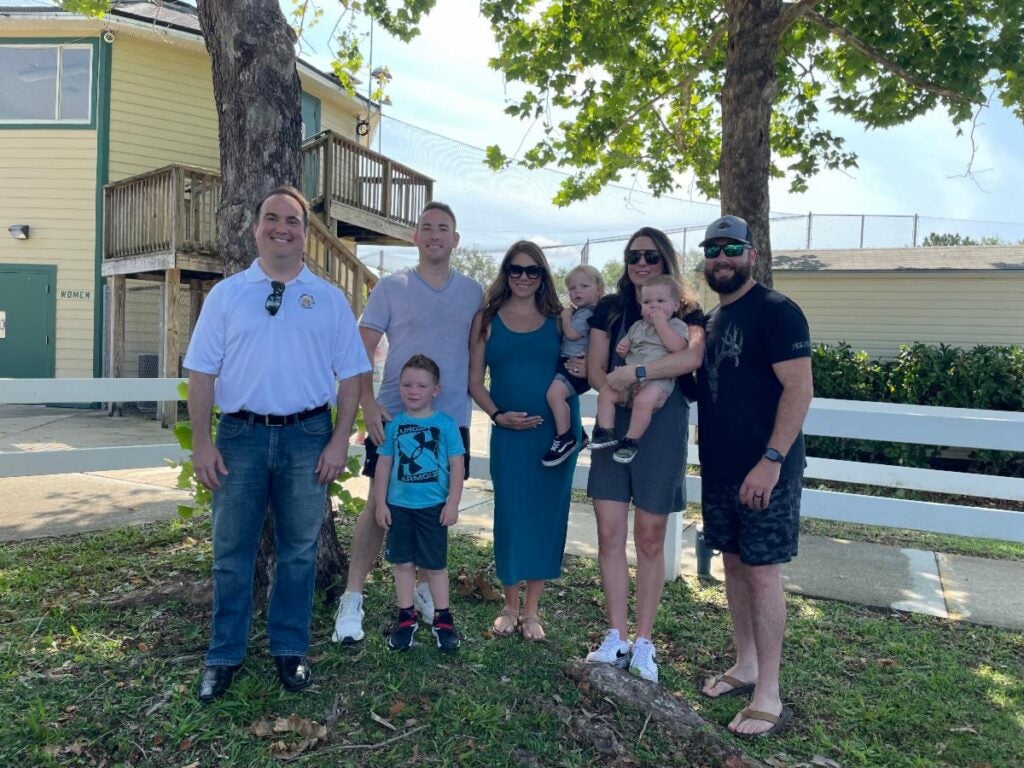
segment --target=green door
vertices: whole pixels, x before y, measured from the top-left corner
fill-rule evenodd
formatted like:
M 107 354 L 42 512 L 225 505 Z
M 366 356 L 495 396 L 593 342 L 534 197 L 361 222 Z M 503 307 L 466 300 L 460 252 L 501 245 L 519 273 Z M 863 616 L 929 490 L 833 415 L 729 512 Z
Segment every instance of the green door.
M 0 265 L 0 378 L 53 378 L 55 371 L 55 358 L 56 266 Z
M 303 142 L 320 132 L 321 101 L 303 92 L 301 96 L 302 136 Z M 319 177 L 319 156 L 315 154 L 304 154 L 303 158 L 302 177 L 302 192 L 307 199 L 311 200 L 317 196 L 321 187 Z

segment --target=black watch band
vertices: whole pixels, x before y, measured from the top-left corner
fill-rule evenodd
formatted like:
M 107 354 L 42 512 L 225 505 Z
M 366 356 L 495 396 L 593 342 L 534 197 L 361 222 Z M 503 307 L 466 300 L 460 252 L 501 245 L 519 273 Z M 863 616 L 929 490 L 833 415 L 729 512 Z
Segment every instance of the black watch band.
M 507 411 L 502 409 L 498 409 L 490 414 L 490 418 L 493 424 L 497 425 L 497 417 L 502 414 L 506 413 Z
M 763 457 L 770 461 L 782 464 L 785 460 L 785 455 L 771 447 L 767 447 L 764 452 Z

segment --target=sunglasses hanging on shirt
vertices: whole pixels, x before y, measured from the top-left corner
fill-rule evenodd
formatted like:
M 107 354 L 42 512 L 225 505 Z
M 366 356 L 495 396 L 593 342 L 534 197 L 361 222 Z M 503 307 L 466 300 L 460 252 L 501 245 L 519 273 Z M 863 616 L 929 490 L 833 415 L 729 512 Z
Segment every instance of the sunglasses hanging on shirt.
M 271 281 L 272 292 L 268 296 L 265 303 L 265 310 L 272 316 L 276 316 L 282 305 L 283 301 L 283 295 L 285 288 L 285 283 L 278 281 Z

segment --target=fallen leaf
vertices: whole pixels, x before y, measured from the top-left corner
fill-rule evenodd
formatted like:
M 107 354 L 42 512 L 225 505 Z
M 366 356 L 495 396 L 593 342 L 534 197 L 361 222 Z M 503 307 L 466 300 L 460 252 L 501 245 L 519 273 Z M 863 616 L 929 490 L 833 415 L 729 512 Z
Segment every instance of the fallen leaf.
M 821 768 L 842 768 L 838 762 L 827 757 L 819 755 L 815 755 L 811 760 L 811 765 L 818 766 Z
M 182 767 L 185 768 L 199 768 L 200 764 L 199 760 L 188 764 Z
M 391 722 L 384 718 L 378 715 L 371 710 L 370 712 L 370 716 L 372 720 L 385 727 L 392 731 L 396 731 L 397 729 Z
M 398 715 L 400 713 L 407 707 L 404 701 L 398 700 L 391 705 L 388 710 L 389 714 L 392 716 Z
M 151 646 L 145 642 L 141 642 L 136 646 L 140 652 L 147 652 L 151 650 Z
M 266 720 L 261 720 L 253 723 L 250 727 L 251 732 L 258 737 L 266 738 L 274 734 L 273 722 Z
M 180 741 L 178 747 L 179 751 L 186 751 L 191 748 L 193 743 L 190 738 L 186 737 Z
M 887 667 L 895 667 L 898 665 L 898 661 L 893 658 L 884 658 L 876 660 L 880 666 Z
M 969 733 L 977 735 L 980 733 L 973 726 L 967 725 L 969 726 L 953 727 L 949 729 L 951 733 Z
M 739 755 L 729 755 L 724 762 L 724 768 L 746 768 L 747 762 L 745 758 Z
M 503 601 L 503 593 L 492 585 L 485 571 L 481 570 L 476 573 L 474 582 L 482 597 L 485 601 L 492 602 Z

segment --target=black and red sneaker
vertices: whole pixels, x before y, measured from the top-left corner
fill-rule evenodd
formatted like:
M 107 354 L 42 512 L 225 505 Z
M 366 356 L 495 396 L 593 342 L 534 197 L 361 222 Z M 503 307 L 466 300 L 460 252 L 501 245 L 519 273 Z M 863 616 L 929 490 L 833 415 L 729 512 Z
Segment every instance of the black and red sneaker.
M 444 652 L 452 652 L 457 650 L 461 646 L 461 641 L 454 627 L 454 623 L 450 611 L 446 610 L 436 612 L 431 631 L 436 640 L 438 648 Z
M 397 620 L 389 636 L 387 644 L 390 649 L 398 651 L 406 651 L 414 645 L 414 636 L 418 628 L 417 615 L 415 609 L 401 609 Z

